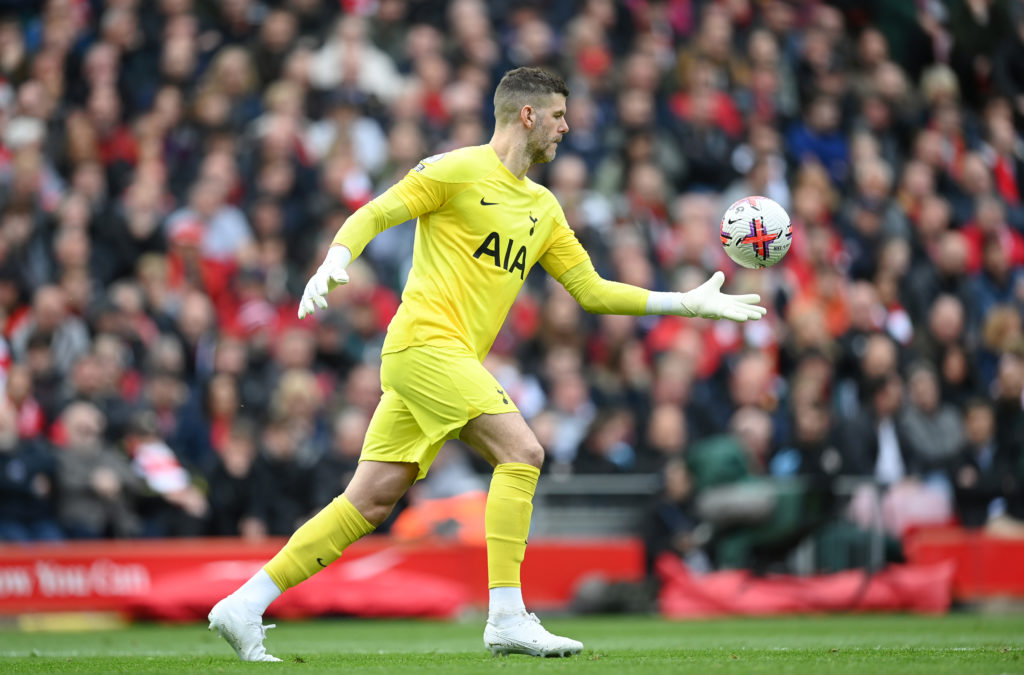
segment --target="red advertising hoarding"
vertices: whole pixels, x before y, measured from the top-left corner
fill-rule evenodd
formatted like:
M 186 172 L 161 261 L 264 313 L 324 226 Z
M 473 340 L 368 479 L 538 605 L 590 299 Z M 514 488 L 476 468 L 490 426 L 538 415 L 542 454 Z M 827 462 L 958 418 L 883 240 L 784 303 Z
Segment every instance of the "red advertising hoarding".
M 0 613 L 8 614 L 32 611 L 111 610 L 142 617 L 183 620 L 201 618 L 216 599 L 235 588 L 278 551 L 284 539 L 250 542 L 234 539 L 110 541 L 0 548 Z M 349 613 L 369 615 L 444 616 L 454 614 L 467 606 L 485 606 L 487 595 L 485 547 L 443 541 L 397 542 L 385 536 L 370 536 L 351 547 L 340 560 L 295 589 L 288 591 L 272 608 L 277 615 L 320 613 Z M 523 571 L 525 596 L 537 608 L 567 606 L 579 582 L 595 575 L 617 580 L 639 580 L 643 574 L 643 550 L 638 540 L 531 541 Z M 419 604 L 410 604 L 409 594 L 417 595 Z

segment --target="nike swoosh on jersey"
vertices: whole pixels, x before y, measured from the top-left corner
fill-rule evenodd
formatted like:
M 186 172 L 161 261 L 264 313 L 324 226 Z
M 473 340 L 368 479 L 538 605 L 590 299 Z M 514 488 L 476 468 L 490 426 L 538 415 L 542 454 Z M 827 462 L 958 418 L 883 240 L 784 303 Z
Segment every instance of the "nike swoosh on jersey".
M 499 203 L 495 202 L 487 202 L 484 197 L 481 197 L 480 201 L 480 205 L 485 206 L 496 205 Z

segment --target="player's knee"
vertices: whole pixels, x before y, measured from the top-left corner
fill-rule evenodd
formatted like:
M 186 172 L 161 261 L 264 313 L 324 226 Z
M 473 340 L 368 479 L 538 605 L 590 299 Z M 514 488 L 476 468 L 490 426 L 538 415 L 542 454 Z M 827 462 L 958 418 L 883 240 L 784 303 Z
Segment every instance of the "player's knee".
M 370 493 L 364 492 L 346 491 L 346 496 L 367 522 L 376 527 L 385 521 L 390 515 L 401 496 L 402 492 L 396 494 L 386 490 Z
M 395 506 L 396 502 L 383 500 L 385 501 L 375 501 L 365 506 L 361 511 L 364 518 L 371 524 L 376 527 L 383 523 L 389 517 Z
M 527 464 L 541 469 L 543 464 L 545 453 L 543 448 L 540 444 L 535 442 L 535 443 L 522 447 L 515 452 L 511 461 Z

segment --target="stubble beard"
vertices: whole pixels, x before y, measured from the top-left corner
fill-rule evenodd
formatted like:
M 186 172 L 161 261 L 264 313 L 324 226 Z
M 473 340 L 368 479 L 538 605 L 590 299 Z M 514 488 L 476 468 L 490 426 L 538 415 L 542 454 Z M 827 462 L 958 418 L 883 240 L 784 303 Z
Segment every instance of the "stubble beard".
M 546 163 L 552 161 L 557 151 L 557 145 L 549 152 L 548 148 L 552 145 L 552 141 L 547 141 L 542 145 L 529 144 L 527 149 L 530 157 L 531 165 Z

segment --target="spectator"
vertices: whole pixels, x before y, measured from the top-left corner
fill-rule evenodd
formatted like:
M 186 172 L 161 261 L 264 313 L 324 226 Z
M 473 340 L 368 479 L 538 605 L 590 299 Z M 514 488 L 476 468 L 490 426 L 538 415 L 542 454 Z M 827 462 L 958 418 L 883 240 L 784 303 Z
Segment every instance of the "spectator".
M 175 327 L 185 352 L 184 372 L 191 377 L 206 375 L 210 372 L 215 344 L 215 335 L 216 329 L 214 307 L 209 297 L 197 288 L 183 294 L 180 307 L 177 312 Z
M 847 292 L 847 304 L 849 315 L 849 321 L 846 331 L 838 339 L 839 355 L 837 365 L 837 374 L 840 378 L 851 381 L 857 379 L 861 361 L 867 348 L 869 337 L 881 330 L 885 310 L 880 302 L 876 287 L 868 281 L 860 281 L 850 285 Z
M 872 530 L 881 527 L 892 537 L 902 537 L 908 528 L 915 525 L 938 524 L 948 521 L 952 511 L 952 499 L 946 484 L 921 481 L 926 468 L 922 459 L 911 454 L 911 445 L 897 422 L 905 409 L 902 401 L 903 381 L 897 373 L 891 373 L 869 382 L 865 394 L 869 405 L 858 417 L 848 423 L 843 433 L 844 465 L 850 475 L 871 477 L 871 482 L 862 483 L 854 492 L 848 510 L 849 516 L 862 530 Z
M 903 409 L 903 381 L 898 373 L 891 370 L 886 373 L 880 373 L 866 381 L 862 395 L 866 405 L 858 416 L 848 421 L 842 435 L 843 466 L 850 475 L 871 476 L 882 485 L 891 485 L 916 472 L 915 458 L 910 453 L 909 445 L 896 422 Z
M 248 539 L 258 539 L 268 535 L 268 527 L 264 516 L 266 496 L 260 491 L 274 479 L 266 474 L 267 466 L 257 461 L 257 450 L 254 425 L 249 420 L 238 420 L 231 429 L 222 452 L 218 454 L 213 464 L 206 473 L 209 490 L 210 516 L 209 523 L 209 534 L 220 536 L 242 536 Z
M 840 112 L 837 102 L 829 95 L 818 95 L 806 105 L 803 119 L 791 127 L 786 135 L 790 152 L 796 161 L 801 162 L 812 160 L 819 162 L 824 166 L 835 184 L 841 184 L 847 177 L 849 170 L 848 155 L 849 149 L 846 141 L 840 132 Z
M 979 321 L 986 317 L 1000 305 L 1017 306 L 1018 309 L 1024 305 L 1024 298 L 1021 298 L 1019 289 L 1024 285 L 1024 265 L 1017 263 L 1011 263 L 1010 256 L 1012 252 L 1004 243 L 996 239 L 990 239 L 982 246 L 983 268 L 972 280 L 972 299 L 974 300 L 975 314 Z
M 143 481 L 132 470 L 125 456 L 104 443 L 102 437 L 105 420 L 99 409 L 89 402 L 78 402 L 70 404 L 60 417 L 60 427 L 65 438 L 59 445 L 57 471 L 58 517 L 63 530 L 75 538 L 127 537 L 138 536 L 142 531 L 142 523 L 136 510 L 136 503 L 144 487 Z
M 996 414 L 997 443 L 1003 452 L 1015 455 L 1018 459 L 1022 457 L 1021 449 L 1024 448 L 1024 357 L 1017 346 L 1005 352 L 1000 356 L 992 389 Z
M 1009 456 L 997 446 L 995 432 L 995 415 L 991 404 L 983 399 L 972 399 L 967 403 L 964 419 L 966 437 L 949 469 L 951 482 L 955 491 L 955 508 L 957 517 L 961 524 L 969 528 L 979 528 L 1004 515 L 1008 506 L 1008 497 L 1018 488 Z
M 777 482 L 764 474 L 772 435 L 772 423 L 768 413 L 753 407 L 739 409 L 730 420 L 729 433 L 708 438 L 694 444 L 687 455 L 687 464 L 694 479 L 698 518 L 714 528 L 709 547 L 716 567 L 741 568 L 756 564 L 762 568 L 776 561 L 780 551 L 789 549 L 803 536 L 810 514 L 802 511 L 803 491 L 793 486 Z
M 1013 107 L 1013 114 L 1015 123 L 1019 123 L 1024 116 L 1024 69 L 1022 69 L 1020 56 L 1024 54 L 1024 17 L 1017 15 L 1013 22 L 1013 29 L 997 48 L 993 57 L 992 72 L 994 82 L 1000 94 L 1009 98 Z
M 638 471 L 659 472 L 669 461 L 680 458 L 684 455 L 688 442 L 687 424 L 685 414 L 679 406 L 664 403 L 657 406 L 652 410 L 644 436 L 644 443 L 640 446 L 638 454 Z
M 692 189 L 709 188 L 720 192 L 734 179 L 728 159 L 733 149 L 733 141 L 718 114 L 715 105 L 722 100 L 720 91 L 713 89 L 708 82 L 698 82 L 691 90 L 681 121 L 678 126 L 679 145 L 688 165 L 687 179 L 679 186 Z
M 329 156 L 331 147 L 339 143 L 345 143 L 351 145 L 361 166 L 371 175 L 379 175 L 388 159 L 389 143 L 378 121 L 366 114 L 365 110 L 368 102 L 365 96 L 356 91 L 342 90 L 332 94 L 328 101 L 329 115 L 312 126 L 308 135 L 308 143 L 315 157 L 321 159 Z
M 971 355 L 962 344 L 951 345 L 940 354 L 939 361 L 939 367 L 941 378 L 942 398 L 944 402 L 952 403 L 962 410 L 963 406 L 967 400 L 978 393 L 980 388 Z
M 928 330 L 919 333 L 916 348 L 917 353 L 934 364 L 942 352 L 949 349 L 954 345 L 965 341 L 965 335 L 967 328 L 966 310 L 967 306 L 961 299 L 953 295 L 943 295 L 936 298 L 932 304 L 928 313 Z
M 43 440 L 19 438 L 17 411 L 6 401 L 0 405 L 0 540 L 10 542 L 55 541 L 63 539 L 64 535 L 57 523 L 55 505 L 56 462 L 51 450 Z
M 179 446 L 179 440 L 185 435 L 182 426 L 182 407 L 187 397 L 187 387 L 176 373 L 166 370 L 154 370 L 146 372 L 144 388 L 141 393 L 140 404 L 153 412 L 160 438 L 165 439 L 172 447 L 179 457 L 188 457 L 187 449 Z
M 343 401 L 346 405 L 360 409 L 368 415 L 372 414 L 378 403 L 381 395 L 379 366 L 372 366 L 362 363 L 349 371 L 343 389 Z
M 838 448 L 837 430 L 831 418 L 827 407 L 818 403 L 800 403 L 794 406 L 792 438 L 772 458 L 769 465 L 772 475 L 781 477 L 792 476 L 803 476 L 807 481 L 807 493 L 819 510 L 815 517 L 830 517 L 833 501 L 834 480 L 844 473 L 843 457 Z
M 762 352 L 750 350 L 737 358 L 729 375 L 728 390 L 729 399 L 734 411 L 748 406 L 770 410 L 775 406 L 777 399 L 775 377 L 770 359 Z M 722 429 L 727 425 L 723 422 Z
M 259 87 L 258 77 L 248 50 L 238 46 L 227 46 L 218 51 L 205 74 L 204 81 L 200 84 L 200 88 L 225 96 L 228 109 L 225 122 L 236 128 L 243 127 L 259 115 L 261 106 L 258 95 Z
M 667 553 L 681 557 L 690 571 L 696 574 L 707 572 L 712 569 L 710 560 L 702 547 L 708 535 L 708 526 L 702 527 L 696 512 L 693 495 L 693 482 L 685 463 L 679 459 L 672 459 L 666 463 L 662 474 L 663 484 L 660 492 L 649 509 L 650 513 L 645 519 L 644 538 L 646 567 L 648 575 L 654 574 L 654 564 L 660 555 Z
M 943 294 L 952 296 L 964 308 L 970 307 L 971 294 L 970 283 L 967 277 L 967 257 L 968 251 L 962 234 L 957 231 L 947 231 L 939 240 L 937 247 L 929 253 L 931 259 L 914 266 L 910 271 L 907 281 L 907 309 L 913 322 L 923 322 L 938 295 Z
M 167 195 L 163 185 L 155 181 L 143 181 L 137 177 L 125 189 L 123 196 L 116 205 L 108 226 L 99 233 L 97 245 L 102 252 L 107 266 L 99 278 L 105 282 L 131 274 L 139 257 L 147 253 L 161 252 L 165 245 L 163 221 L 166 216 L 166 205 Z
M 69 401 L 89 401 L 100 409 L 105 419 L 105 440 L 113 445 L 121 439 L 127 427 L 133 406 L 139 393 L 136 386 L 138 373 L 133 370 L 128 349 L 119 337 L 109 334 L 96 335 L 91 353 L 80 358 L 75 364 L 71 377 L 71 387 L 67 397 Z
M 15 416 L 18 436 L 23 439 L 36 439 L 42 437 L 47 421 L 44 410 L 33 394 L 33 381 L 31 373 L 27 367 L 21 364 L 13 364 L 7 373 L 5 392 L 5 402 L 10 405 Z
M 961 417 L 954 407 L 941 402 L 938 376 L 932 364 L 918 363 L 910 366 L 908 373 L 909 400 L 907 406 L 901 412 L 897 423 L 907 443 L 907 451 L 925 479 L 937 479 L 941 481 L 941 487 L 948 488 L 945 478 L 946 469 L 965 440 Z
M 969 103 L 979 104 L 984 96 L 993 93 L 994 87 L 992 52 L 1009 35 L 1013 25 L 1008 3 L 997 0 L 990 2 L 971 2 L 967 0 L 953 0 L 949 5 L 949 23 L 953 45 L 950 55 L 950 62 L 964 88 Z
M 11 342 L 16 358 L 25 358 L 28 344 L 33 334 L 48 338 L 53 355 L 55 369 L 62 374 L 68 374 L 76 360 L 89 349 L 89 338 L 86 324 L 81 318 L 69 315 L 67 308 L 67 297 L 63 290 L 56 286 L 46 284 L 34 292 L 31 312 L 18 327 L 13 330 Z
M 555 426 L 547 460 L 554 465 L 569 465 L 574 463 L 580 445 L 584 440 L 588 427 L 597 417 L 597 411 L 591 399 L 586 381 L 579 372 L 570 371 L 554 377 L 548 392 L 549 411 Z
M 997 305 L 989 311 L 979 332 L 980 343 L 977 350 L 976 364 L 980 379 L 984 382 L 992 383 L 996 378 L 1002 355 L 1015 350 L 1024 343 L 1024 330 L 1022 330 L 1022 317 L 1020 311 L 1011 305 Z
M 323 398 L 316 378 L 310 370 L 293 368 L 284 372 L 278 382 L 271 401 L 270 410 L 272 416 L 281 420 L 287 431 L 288 441 L 299 461 L 305 464 L 313 463 L 324 454 L 328 445 L 329 432 L 323 416 Z
M 226 202 L 226 186 L 208 182 L 194 186 L 191 192 L 188 208 L 176 210 L 169 216 L 166 226 L 168 236 L 172 238 L 186 227 L 197 227 L 200 234 L 200 250 L 204 259 L 219 261 L 229 261 L 237 259 L 241 248 L 251 240 L 251 231 L 243 213 L 237 208 Z
M 310 71 L 311 81 L 316 88 L 324 90 L 342 87 L 355 89 L 389 104 L 397 97 L 402 86 L 402 78 L 397 71 L 391 57 L 378 49 L 369 41 L 366 19 L 350 13 L 338 21 L 332 35 L 314 57 Z
M 356 468 L 361 450 L 364 436 L 369 423 L 369 417 L 363 412 L 357 409 L 349 409 L 338 416 L 335 422 L 330 446 L 317 463 L 314 473 L 314 482 L 313 486 L 314 500 L 317 506 L 324 506 L 344 491 Z
M 282 9 L 269 12 L 264 18 L 260 26 L 258 40 L 253 51 L 256 70 L 261 82 L 272 82 L 277 80 L 281 74 L 286 56 L 294 45 L 298 35 L 298 23 L 293 13 Z
M 123 102 L 120 94 L 113 85 L 92 89 L 86 104 L 86 113 L 97 139 L 98 159 L 106 169 L 114 188 L 118 191 L 126 185 L 128 180 L 128 173 L 138 160 L 138 142 L 134 134 L 123 122 Z
M 636 452 L 633 446 L 633 421 L 630 413 L 622 409 L 613 409 L 599 412 L 576 452 L 573 461 L 573 472 L 581 474 L 595 473 L 599 474 L 622 473 L 633 471 L 637 465 Z
M 205 522 L 209 515 L 209 504 L 203 492 L 194 485 L 192 476 L 179 463 L 173 451 L 160 437 L 158 421 L 153 411 L 140 411 L 133 416 L 125 435 L 125 448 L 132 461 L 132 468 L 142 478 L 151 497 L 140 505 L 140 514 L 144 520 L 144 531 L 151 536 L 198 536 L 205 533 Z
M 193 466 L 205 467 L 214 461 L 214 457 L 222 451 L 229 433 L 239 415 L 240 405 L 238 383 L 234 376 L 226 373 L 218 373 L 207 380 L 200 391 L 193 394 L 179 420 L 179 437 L 176 444 L 186 461 Z
M 44 417 L 48 420 L 55 419 L 64 400 L 65 393 L 64 389 L 65 383 L 63 376 L 57 371 L 50 345 L 49 335 L 35 334 L 29 338 L 26 347 L 24 362 L 31 378 L 32 388 L 40 403 Z
M 622 188 L 631 166 L 641 159 L 653 160 L 658 167 L 663 170 L 670 185 L 678 185 L 682 180 L 686 166 L 684 158 L 677 148 L 677 143 L 669 130 L 660 128 L 656 124 L 656 100 L 653 93 L 639 88 L 626 88 L 617 95 L 617 113 L 620 123 L 604 140 L 608 152 L 625 158 L 627 162 L 621 162 L 614 156 L 604 162 L 599 170 L 605 173 L 596 179 L 606 184 L 604 192 L 612 192 Z
M 308 457 L 300 457 L 290 435 L 287 420 L 282 418 L 273 418 L 264 426 L 259 442 L 259 460 L 263 482 L 255 489 L 260 502 L 256 509 L 255 515 L 266 524 L 268 534 L 280 536 L 287 535 L 299 526 L 315 511 L 314 494 L 310 487 L 313 483 L 314 468 L 313 459 Z

